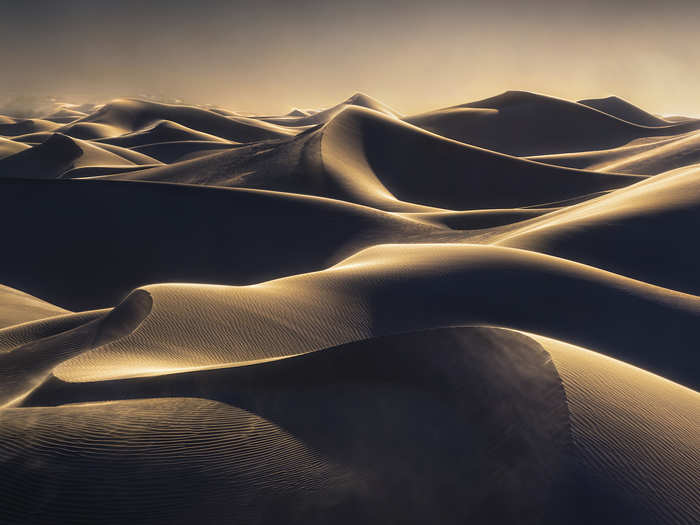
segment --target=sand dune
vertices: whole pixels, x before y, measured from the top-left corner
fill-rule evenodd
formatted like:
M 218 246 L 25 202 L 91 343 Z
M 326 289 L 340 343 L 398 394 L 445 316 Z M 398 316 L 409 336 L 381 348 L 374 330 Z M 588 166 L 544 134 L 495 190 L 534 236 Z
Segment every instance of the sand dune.
M 0 137 L 0 160 L 4 158 L 15 154 L 28 148 L 29 146 L 21 142 L 16 142 L 12 140 Z
M 509 91 L 495 97 L 409 117 L 406 121 L 443 136 L 485 148 L 513 155 L 523 156 L 585 151 L 618 147 L 641 137 L 679 134 L 700 128 L 700 122 L 693 121 L 650 127 L 631 123 L 585 105 L 527 92 Z
M 9 524 L 102 523 L 254 524 L 293 523 L 694 524 L 700 522 L 698 415 L 700 295 L 694 232 L 700 228 L 699 121 L 657 117 L 617 97 L 574 102 L 525 92 L 507 92 L 496 97 L 409 117 L 360 92 L 327 109 L 295 109 L 284 115 L 257 115 L 215 107 L 120 99 L 103 104 L 68 104 L 55 98 L 21 99 L 22 110 L 0 118 L 0 214 L 3 254 L 0 269 L 0 522 Z
M 615 96 L 610 96 L 605 98 L 580 100 L 578 103 L 601 111 L 625 121 L 644 126 L 667 126 L 670 122 L 649 113 L 625 100 Z
M 107 143 L 127 148 L 157 143 L 177 141 L 212 141 L 216 142 L 229 143 L 229 142 L 215 135 L 204 133 L 191 129 L 172 121 L 163 120 L 158 122 L 151 127 L 115 137 L 99 140 L 103 143 Z
M 148 128 L 161 121 L 171 121 L 196 131 L 216 136 L 220 138 L 237 142 L 247 142 L 277 139 L 285 137 L 291 133 L 287 128 L 253 119 L 241 117 L 226 117 L 216 113 L 192 106 L 184 106 L 164 104 L 133 99 L 119 99 L 105 105 L 97 111 L 78 122 L 85 122 L 106 124 L 132 132 Z
M 700 253 L 688 236 L 700 226 L 700 166 L 692 166 L 671 171 L 601 197 L 548 214 L 486 235 L 488 242 L 537 250 L 593 265 L 667 287 L 696 294 L 700 293 L 700 277 L 697 270 Z
M 136 164 L 158 164 L 158 161 L 136 152 L 118 148 L 110 150 L 94 145 L 90 142 L 72 138 L 56 132 L 46 141 L 17 153 L 0 161 L 0 177 L 29 178 L 58 178 L 71 169 L 92 166 L 132 166 Z
M 0 117 L 0 136 L 7 137 L 13 137 L 30 133 L 49 131 L 52 131 L 61 127 L 60 124 L 45 120 L 37 119 L 16 119 L 8 117 Z
M 275 146 L 252 146 L 172 166 L 141 172 L 132 172 L 123 177 L 130 179 L 245 187 L 312 194 L 358 203 L 390 211 L 426 211 L 422 206 L 463 210 L 478 206 L 495 208 L 514 207 L 550 202 L 623 186 L 638 180 L 632 177 L 584 172 L 553 167 L 507 156 L 447 140 L 371 110 L 347 107 L 322 127 Z

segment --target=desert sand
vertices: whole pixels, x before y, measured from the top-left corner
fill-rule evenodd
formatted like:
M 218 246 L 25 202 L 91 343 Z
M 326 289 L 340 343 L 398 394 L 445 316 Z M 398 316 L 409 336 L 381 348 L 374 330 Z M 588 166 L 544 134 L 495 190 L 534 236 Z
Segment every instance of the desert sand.
M 700 251 L 694 238 L 700 227 L 700 119 L 659 117 L 615 96 L 572 101 L 534 93 L 510 91 L 487 99 L 409 116 L 361 92 L 325 109 L 293 108 L 281 115 L 254 115 L 225 109 L 127 98 L 85 105 L 55 103 L 23 115 L 0 115 L 0 188 L 3 256 L 0 268 L 0 522 L 11 524 L 99 523 L 254 524 L 365 523 L 700 524 L 700 356 Z

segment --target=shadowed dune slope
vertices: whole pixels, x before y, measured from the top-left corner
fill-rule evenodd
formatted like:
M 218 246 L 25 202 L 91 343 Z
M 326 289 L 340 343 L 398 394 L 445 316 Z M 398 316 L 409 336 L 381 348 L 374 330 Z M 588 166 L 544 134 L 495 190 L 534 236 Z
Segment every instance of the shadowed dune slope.
M 153 310 L 137 330 L 129 336 L 65 363 L 55 373 L 65 379 L 82 381 L 225 365 L 302 353 L 365 338 L 418 329 L 465 324 L 487 324 L 539 332 L 591 347 L 693 386 L 699 381 L 698 361 L 694 340 L 700 313 L 700 299 L 557 258 L 509 248 L 451 244 L 411 245 L 388 245 L 369 248 L 327 270 L 244 287 L 166 284 L 145 287 L 153 298 Z
M 542 95 L 517 91 L 509 91 L 495 97 L 405 118 L 408 122 L 443 136 L 488 149 L 519 156 L 538 155 L 605 149 L 620 146 L 640 137 L 680 134 L 700 128 L 700 120 L 649 127 L 631 123 L 581 104 Z
M 324 199 L 250 190 L 202 188 L 175 185 L 104 181 L 29 181 L 3 180 L 1 187 L 0 221 L 8 226 L 3 233 L 3 240 L 13 253 L 3 261 L 3 280 L 6 284 L 41 296 L 51 301 L 75 310 L 115 305 L 134 287 L 152 282 L 185 281 L 242 284 L 321 268 L 360 248 L 379 243 L 424 238 L 431 233 L 441 234 L 446 230 L 368 208 Z M 30 209 L 34 221 L 16 221 Z M 47 266 L 46 258 L 51 255 L 52 264 Z
M 318 130 L 305 133 L 290 141 L 275 146 L 255 145 L 167 167 L 115 176 L 121 178 L 227 186 L 238 186 L 321 195 L 393 211 L 429 211 L 416 205 L 456 209 L 516 207 L 555 201 L 620 187 L 636 181 L 635 177 L 576 171 L 522 160 L 447 140 L 371 110 L 348 107 Z
M 696 294 L 700 293 L 700 275 L 697 270 L 700 259 L 700 252 L 696 243 L 691 240 L 693 233 L 700 229 L 700 166 L 690 166 L 659 175 L 601 197 L 514 225 L 495 230 L 479 241 L 531 249 L 578 261 L 663 286 Z

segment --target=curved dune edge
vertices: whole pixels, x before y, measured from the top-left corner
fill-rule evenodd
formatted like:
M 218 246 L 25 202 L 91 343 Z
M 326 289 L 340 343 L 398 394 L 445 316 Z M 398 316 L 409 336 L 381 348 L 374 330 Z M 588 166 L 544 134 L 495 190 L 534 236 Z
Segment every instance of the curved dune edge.
M 20 402 L 52 374 L 53 370 L 63 362 L 69 360 L 82 352 L 96 348 L 125 336 L 135 330 L 147 316 L 152 306 L 151 296 L 145 290 L 135 290 L 121 304 L 111 310 L 101 312 L 86 318 L 87 322 L 74 326 L 68 325 L 66 330 L 47 334 L 40 334 L 40 338 L 26 342 L 8 352 L 0 354 L 0 375 L 2 382 L 0 389 L 0 407 L 12 406 Z

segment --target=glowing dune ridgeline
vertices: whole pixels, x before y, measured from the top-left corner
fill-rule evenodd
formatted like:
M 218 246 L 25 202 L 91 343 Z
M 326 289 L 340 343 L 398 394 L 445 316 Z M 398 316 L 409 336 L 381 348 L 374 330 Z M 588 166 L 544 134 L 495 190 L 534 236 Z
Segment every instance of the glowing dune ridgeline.
M 700 357 L 700 254 L 693 236 L 700 227 L 700 121 L 688 118 L 663 119 L 616 97 L 572 101 L 513 90 L 491 98 L 410 116 L 360 92 L 327 109 L 294 109 L 283 115 L 245 115 L 231 110 L 131 99 L 82 105 L 54 102 L 23 115 L 0 115 L 0 206 L 5 254 L 0 265 L 0 522 L 9 524 L 102 523 L 254 524 L 369 523 L 694 524 L 700 522 Z

